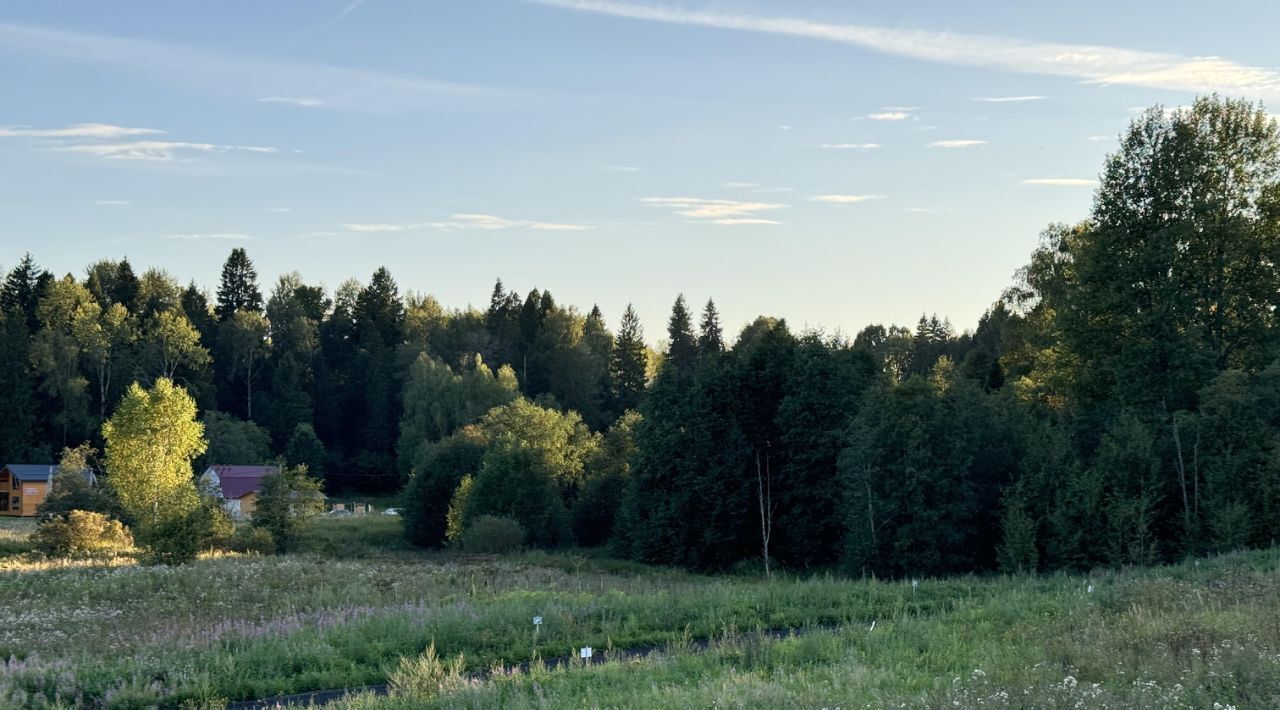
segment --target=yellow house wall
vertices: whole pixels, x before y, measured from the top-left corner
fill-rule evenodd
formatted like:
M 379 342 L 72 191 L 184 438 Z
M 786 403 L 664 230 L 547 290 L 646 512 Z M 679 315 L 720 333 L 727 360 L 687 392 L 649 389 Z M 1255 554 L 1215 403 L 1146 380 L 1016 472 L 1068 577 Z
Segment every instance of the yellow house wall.
M 16 482 L 16 489 L 14 480 L 6 476 L 6 480 L 0 482 L 0 490 L 8 494 L 11 503 L 8 510 L 0 511 L 0 515 L 15 517 L 32 517 L 36 515 L 37 508 L 43 503 L 47 495 L 48 482 Z M 19 498 L 19 504 L 17 508 L 12 505 L 12 501 L 15 496 Z

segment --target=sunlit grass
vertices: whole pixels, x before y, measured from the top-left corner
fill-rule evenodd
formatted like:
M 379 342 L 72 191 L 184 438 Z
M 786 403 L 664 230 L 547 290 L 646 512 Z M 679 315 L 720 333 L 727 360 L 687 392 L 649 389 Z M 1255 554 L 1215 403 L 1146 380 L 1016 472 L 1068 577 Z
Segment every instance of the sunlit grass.
M 1081 577 L 924 579 L 920 585 L 818 576 L 810 578 L 709 577 L 575 553 L 533 553 L 500 558 L 417 552 L 392 540 L 400 522 L 391 516 L 315 521 L 308 529 L 304 553 L 286 556 L 214 555 L 177 568 L 139 566 L 130 557 L 104 562 L 47 561 L 31 553 L 0 558 L 0 659 L 0 706 L 37 706 L 55 702 L 137 708 L 255 698 L 280 693 L 381 683 L 397 672 L 402 687 L 424 687 L 406 675 L 463 657 L 466 672 L 572 654 L 582 644 L 601 649 L 654 645 L 673 649 L 651 658 L 596 667 L 506 675 L 482 682 L 449 683 L 450 691 L 433 700 L 414 695 L 353 700 L 351 707 L 492 706 L 708 706 L 780 706 L 991 705 L 1000 693 L 1031 700 L 1021 706 L 1133 704 L 1154 698 L 1133 683 L 1155 683 L 1164 704 L 1210 707 L 1218 701 L 1253 706 L 1280 682 L 1273 665 L 1280 643 L 1280 550 L 1233 555 L 1175 567 Z M 804 628 L 798 638 L 776 641 L 754 637 L 755 630 Z M 1101 695 L 1057 694 L 1067 677 Z M 720 639 L 711 650 L 701 653 L 682 644 L 700 638 Z M 415 660 L 434 642 L 440 664 Z M 530 619 L 536 614 L 545 620 L 536 635 Z

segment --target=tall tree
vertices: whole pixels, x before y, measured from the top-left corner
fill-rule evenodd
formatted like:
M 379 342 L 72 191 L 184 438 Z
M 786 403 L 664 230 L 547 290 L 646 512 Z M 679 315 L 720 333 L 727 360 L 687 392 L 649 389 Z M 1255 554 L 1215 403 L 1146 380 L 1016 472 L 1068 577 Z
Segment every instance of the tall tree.
M 698 340 L 698 349 L 701 354 L 721 354 L 724 350 L 724 345 L 722 328 L 718 311 L 713 300 L 709 299 L 704 308 L 700 325 Z
M 14 312 L 21 314 L 30 334 L 34 334 L 40 325 L 37 309 L 46 287 L 53 280 L 51 275 L 37 265 L 32 255 L 27 252 L 17 266 L 11 270 L 0 287 L 0 310 Z
M 192 461 L 206 449 L 203 425 L 196 420 L 196 403 L 185 391 L 166 378 L 160 378 L 150 390 L 135 383 L 129 388 L 116 412 L 103 428 L 107 482 L 125 511 L 145 532 L 157 530 L 166 523 L 190 513 L 199 504 L 193 476 Z
M 263 305 L 263 298 L 257 282 L 257 273 L 244 248 L 233 248 L 222 269 L 220 284 L 217 293 L 216 313 L 220 321 L 227 321 L 238 311 L 261 313 Z
M 610 388 L 615 412 L 620 413 L 624 411 L 637 408 L 643 397 L 648 378 L 647 373 L 648 362 L 647 351 L 643 338 L 643 332 L 638 316 L 631 304 L 627 305 L 614 344 L 609 365 Z
M 692 319 L 683 295 L 679 295 L 673 305 L 671 315 L 668 322 L 668 345 L 666 363 L 679 372 L 689 372 L 697 359 L 697 341 L 693 331 Z

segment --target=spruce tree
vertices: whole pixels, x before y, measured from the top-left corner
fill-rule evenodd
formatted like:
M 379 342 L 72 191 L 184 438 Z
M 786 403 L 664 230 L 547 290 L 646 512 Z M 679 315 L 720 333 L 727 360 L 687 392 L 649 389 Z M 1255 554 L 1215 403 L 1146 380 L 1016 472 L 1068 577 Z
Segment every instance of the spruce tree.
M 38 266 L 31 254 L 27 253 L 13 270 L 8 274 L 0 288 L 0 310 L 21 314 L 29 334 L 34 334 L 40 326 L 37 310 L 38 304 L 47 285 L 52 281 L 52 277 Z
M 226 321 L 238 310 L 261 313 L 263 305 L 263 298 L 257 282 L 257 273 L 245 250 L 238 247 L 233 250 L 223 266 L 220 285 L 217 294 L 217 304 L 216 311 L 219 321 Z
M 647 380 L 647 355 L 640 321 L 632 305 L 627 304 L 613 348 L 609 366 L 609 376 L 611 383 L 611 391 L 615 413 L 619 414 L 624 411 L 637 408 L 643 396 Z
M 696 360 L 698 350 L 696 341 L 693 331 L 692 320 L 683 295 L 679 295 L 673 305 L 672 311 L 668 324 L 668 340 L 667 365 L 674 368 L 678 372 L 688 372 Z
M 723 334 L 718 311 L 713 300 L 709 299 L 703 311 L 698 341 L 698 350 L 702 356 L 722 354 L 724 350 Z

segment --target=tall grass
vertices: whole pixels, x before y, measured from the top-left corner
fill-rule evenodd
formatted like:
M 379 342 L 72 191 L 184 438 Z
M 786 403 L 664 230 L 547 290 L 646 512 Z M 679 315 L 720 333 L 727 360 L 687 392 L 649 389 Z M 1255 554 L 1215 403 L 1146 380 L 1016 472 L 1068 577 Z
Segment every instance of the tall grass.
M 1266 551 L 1209 560 L 1200 565 L 1079 577 L 926 580 L 914 591 L 909 584 L 833 578 L 716 578 L 575 554 L 532 553 L 502 558 L 421 553 L 384 545 L 400 523 L 392 516 L 315 521 L 301 554 L 277 557 L 215 555 L 181 567 L 139 567 L 126 558 L 107 564 L 43 561 L 25 554 L 0 565 L 0 707 L 100 705 L 122 708 L 200 706 L 277 694 L 380 683 L 395 677 L 400 696 L 351 702 L 376 707 L 531 705 L 700 705 L 720 692 L 734 704 L 830 705 L 975 703 L 998 693 L 1048 688 L 1070 676 L 1087 689 L 1093 682 L 1126 703 L 1136 679 L 1170 689 L 1182 672 L 1191 698 L 1250 704 L 1280 681 L 1266 661 L 1280 648 L 1280 551 Z M 675 648 L 667 655 L 627 664 L 506 675 L 478 684 L 439 681 L 432 699 L 415 690 L 415 675 L 462 656 L 467 671 L 571 654 L 583 644 L 602 649 L 655 645 Z M 776 642 L 743 635 L 757 629 L 825 627 L 842 628 Z M 722 639 L 709 653 L 680 650 L 689 638 Z M 545 620 L 536 634 L 530 619 L 537 614 Z

